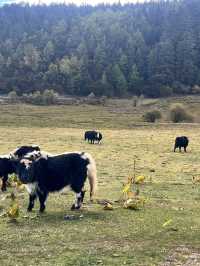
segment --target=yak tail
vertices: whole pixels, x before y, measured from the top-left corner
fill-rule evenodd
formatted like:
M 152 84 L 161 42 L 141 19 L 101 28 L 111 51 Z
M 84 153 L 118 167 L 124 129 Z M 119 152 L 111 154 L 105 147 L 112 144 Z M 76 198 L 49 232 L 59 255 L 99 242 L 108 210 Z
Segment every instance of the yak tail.
M 93 197 L 97 188 L 97 173 L 95 160 L 93 158 L 89 153 L 86 153 L 84 154 L 86 158 L 87 158 L 89 162 L 87 166 L 87 176 L 89 180 L 90 190 L 90 200 L 93 200 Z

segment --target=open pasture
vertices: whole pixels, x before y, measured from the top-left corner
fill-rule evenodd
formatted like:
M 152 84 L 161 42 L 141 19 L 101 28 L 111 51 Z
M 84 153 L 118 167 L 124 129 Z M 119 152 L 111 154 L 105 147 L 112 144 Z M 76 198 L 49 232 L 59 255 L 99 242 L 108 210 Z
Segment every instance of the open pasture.
M 28 196 L 26 190 L 18 193 L 20 205 L 20 215 L 17 223 L 10 223 L 8 217 L 0 217 L 0 265 L 73 265 L 77 266 L 94 265 L 148 265 L 198 265 L 192 263 L 199 259 L 200 219 L 200 183 L 193 184 L 192 176 L 200 176 L 200 125 L 185 124 L 179 125 L 142 125 L 128 129 L 128 124 L 124 125 L 124 130 L 119 123 L 120 118 L 116 121 L 109 117 L 109 113 L 104 111 L 105 126 L 98 127 L 94 120 L 88 119 L 90 110 L 77 116 L 77 125 L 73 126 L 74 121 L 63 126 L 63 122 L 56 126 L 56 116 L 48 116 L 48 107 L 42 107 L 46 115 L 44 125 L 43 118 L 30 126 L 33 115 L 32 107 L 25 106 L 24 115 L 28 116 L 21 123 L 15 118 L 20 116 L 20 112 L 11 110 L 4 122 L 1 116 L 0 139 L 1 154 L 4 154 L 22 144 L 38 144 L 43 149 L 53 153 L 78 150 L 90 152 L 96 160 L 98 173 L 98 191 L 95 198 L 113 201 L 114 211 L 103 211 L 103 206 L 96 203 L 89 203 L 89 192 L 86 193 L 84 208 L 80 211 L 72 212 L 70 208 L 74 198 L 74 193 L 68 192 L 50 194 L 47 203 L 46 214 L 38 215 L 39 204 L 37 203 L 33 212 L 27 214 Z M 141 195 L 148 199 L 144 208 L 138 211 L 124 209 L 114 201 L 119 199 L 122 193 L 122 186 L 133 173 L 133 167 L 134 159 L 136 159 L 136 173 L 144 175 L 146 179 L 140 190 Z M 84 142 L 83 137 L 85 126 L 84 122 L 90 121 L 86 128 L 98 128 L 104 135 L 102 145 L 92 145 Z M 189 137 L 190 141 L 187 154 L 173 151 L 174 138 L 179 135 L 185 135 Z M 0 192 L 0 212 L 9 206 L 10 198 L 4 199 L 4 195 L 9 195 L 13 188 L 9 188 L 6 193 Z M 64 215 L 75 215 L 76 220 L 64 220 Z M 113 129 L 106 126 L 111 119 L 114 125 Z M 164 227 L 164 222 L 172 220 L 170 224 Z M 196 254 L 191 263 L 190 258 L 191 254 Z M 166 260 L 169 256 L 171 260 L 171 264 Z M 14 106 L 20 110 L 21 107 Z M 76 114 L 72 113 L 74 119 Z

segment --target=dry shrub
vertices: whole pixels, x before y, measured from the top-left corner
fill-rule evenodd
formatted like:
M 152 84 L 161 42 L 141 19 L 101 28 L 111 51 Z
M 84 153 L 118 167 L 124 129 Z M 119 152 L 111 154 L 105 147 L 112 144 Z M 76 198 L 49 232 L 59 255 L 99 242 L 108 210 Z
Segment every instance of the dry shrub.
M 184 121 L 187 122 L 191 122 L 193 121 L 193 117 L 188 111 L 182 104 L 175 104 L 177 105 L 173 105 L 170 110 L 170 120 L 175 123 L 184 122 Z
M 18 100 L 18 96 L 16 92 L 17 91 L 12 91 L 8 93 L 9 102 L 12 103 L 16 103 Z
M 158 110 L 151 110 L 153 111 L 149 111 L 145 113 L 143 117 L 145 122 L 149 122 L 154 123 L 158 118 L 159 120 L 162 116 L 160 111 Z

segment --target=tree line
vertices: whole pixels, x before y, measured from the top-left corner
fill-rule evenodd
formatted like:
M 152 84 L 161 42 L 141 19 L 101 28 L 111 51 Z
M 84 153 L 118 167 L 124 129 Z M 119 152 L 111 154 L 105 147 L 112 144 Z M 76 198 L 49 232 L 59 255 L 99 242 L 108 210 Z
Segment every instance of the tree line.
M 19 4 L 5 5 L 0 8 L 0 93 L 7 93 L 11 91 L 16 91 L 18 95 L 51 89 L 59 93 L 78 96 L 87 95 L 91 92 L 98 96 L 102 95 L 119 97 L 142 94 L 152 97 L 163 97 L 176 94 L 200 93 L 200 0 L 161 0 L 140 4 L 122 4 L 107 5 L 101 4 L 97 6 L 84 5 L 80 6 L 59 4 L 30 6 L 26 4 Z

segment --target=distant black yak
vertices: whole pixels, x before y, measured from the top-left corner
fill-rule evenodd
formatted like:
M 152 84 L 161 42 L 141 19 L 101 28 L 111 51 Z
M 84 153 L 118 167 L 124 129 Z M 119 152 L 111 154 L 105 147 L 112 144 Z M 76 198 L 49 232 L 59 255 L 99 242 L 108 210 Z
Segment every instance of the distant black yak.
M 86 131 L 84 135 L 85 142 L 86 140 L 92 144 L 96 143 L 94 142 L 97 141 L 98 143 L 99 144 L 102 139 L 102 137 L 103 137 L 101 133 L 96 131 Z
M 37 146 L 21 146 L 9 154 L 0 156 L 0 175 L 2 178 L 2 184 L 1 189 L 2 191 L 6 191 L 7 188 L 6 183 L 8 179 L 8 175 L 16 172 L 13 166 L 12 161 L 13 159 L 17 159 L 21 158 L 28 153 L 34 151 L 34 150 L 38 151 L 41 149 Z
M 70 153 L 66 153 L 58 155 L 43 156 L 33 161 L 30 153 L 30 160 L 27 155 L 26 158 L 19 161 L 15 163 L 15 168 L 21 182 L 25 184 L 29 193 L 29 200 L 28 211 L 32 210 L 34 206 L 34 202 L 37 197 L 39 197 L 40 205 L 40 212 L 43 212 L 45 209 L 45 202 L 50 192 L 58 191 L 62 189 L 67 186 L 71 188 L 76 194 L 76 199 L 74 203 L 71 208 L 72 210 L 80 208 L 82 204 L 84 197 L 85 192 L 84 189 L 84 184 L 88 176 L 90 187 L 90 196 L 91 200 L 95 191 L 96 185 L 96 167 L 95 162 L 91 155 L 87 153 L 81 152 L 74 152 Z
M 175 153 L 176 148 L 179 148 L 179 152 L 181 152 L 181 147 L 183 147 L 185 152 L 186 152 L 186 149 L 188 145 L 189 141 L 189 140 L 186 136 L 182 136 L 180 137 L 176 137 L 175 141 L 174 150 Z

